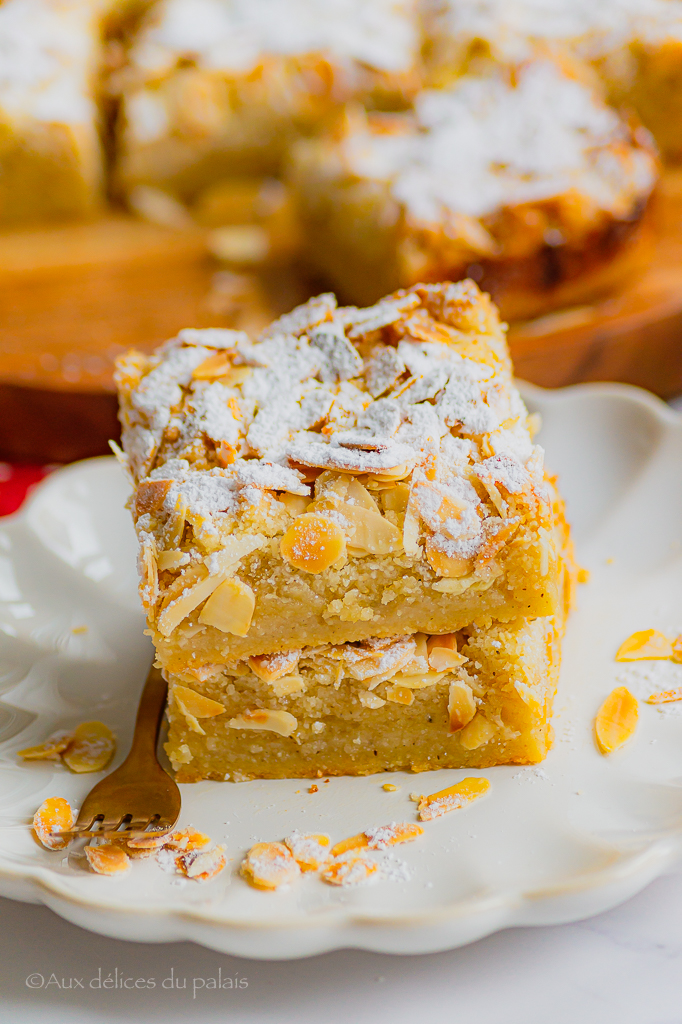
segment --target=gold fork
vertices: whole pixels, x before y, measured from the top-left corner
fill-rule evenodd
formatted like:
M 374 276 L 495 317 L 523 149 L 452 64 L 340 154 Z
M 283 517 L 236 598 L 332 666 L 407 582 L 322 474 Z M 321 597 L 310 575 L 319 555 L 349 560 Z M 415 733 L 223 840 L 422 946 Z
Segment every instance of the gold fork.
M 155 832 L 166 832 L 171 830 L 177 822 L 181 807 L 180 789 L 160 765 L 156 753 L 158 739 L 167 693 L 167 685 L 159 670 L 151 667 L 139 703 L 131 749 L 125 761 L 113 772 L 95 785 L 84 800 L 75 824 L 62 835 L 111 837 L 112 832 L 119 837 L 130 837 L 149 828 Z

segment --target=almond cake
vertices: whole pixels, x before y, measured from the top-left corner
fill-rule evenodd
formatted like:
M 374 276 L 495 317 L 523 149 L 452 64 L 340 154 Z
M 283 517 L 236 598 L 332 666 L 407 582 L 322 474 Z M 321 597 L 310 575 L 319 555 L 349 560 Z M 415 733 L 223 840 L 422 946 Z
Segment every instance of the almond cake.
M 348 301 L 367 302 L 392 289 L 421 281 L 472 276 L 492 295 L 505 319 L 537 316 L 556 306 L 585 301 L 611 286 L 639 264 L 647 234 L 644 215 L 657 174 L 657 160 L 644 132 L 630 129 L 569 66 L 539 57 L 517 67 L 513 76 L 502 68 L 480 76 L 463 76 L 444 89 L 425 90 L 416 97 L 414 113 L 387 117 L 357 110 L 325 138 L 300 142 L 294 152 L 290 177 L 300 210 L 308 259 Z
M 492 303 L 470 280 L 454 284 L 420 284 L 388 296 L 370 308 L 338 307 L 332 294 L 321 295 L 277 320 L 256 340 L 231 329 L 184 330 L 150 357 L 133 351 L 117 363 L 125 465 L 135 486 L 132 509 L 140 545 L 141 594 L 159 663 L 170 683 L 168 752 L 182 779 L 293 776 L 539 760 L 550 744 L 549 718 L 574 571 L 563 505 L 531 436 L 527 411 L 513 383 L 503 327 Z
M 612 102 L 633 107 L 668 158 L 679 161 L 682 155 L 682 2 L 677 0 L 498 0 L 422 0 L 431 80 L 442 83 L 469 69 L 479 69 L 486 60 L 512 65 L 531 56 L 539 48 L 559 49 L 590 64 L 606 88 Z
M 421 82 L 418 72 L 421 40 L 414 0 L 335 0 L 325 3 L 313 0 L 161 0 L 153 6 L 130 45 L 126 65 L 116 77 L 115 87 L 121 97 L 118 171 L 119 183 L 125 192 L 137 184 L 162 187 L 189 201 L 218 179 L 235 174 L 270 173 L 278 169 L 288 145 L 296 136 L 316 130 L 347 100 L 354 99 L 381 107 L 405 107 Z
M 95 88 L 100 49 L 97 4 L 74 0 L 7 0 L 0 4 L 0 224 L 9 225 L 30 221 L 80 217 L 94 212 L 102 200 L 102 167 Z

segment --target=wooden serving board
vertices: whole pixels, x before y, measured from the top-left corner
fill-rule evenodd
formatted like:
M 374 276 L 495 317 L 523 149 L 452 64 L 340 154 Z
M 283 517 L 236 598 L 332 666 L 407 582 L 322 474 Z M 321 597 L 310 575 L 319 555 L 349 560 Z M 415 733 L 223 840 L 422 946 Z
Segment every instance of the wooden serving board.
M 221 269 L 209 254 L 205 232 L 200 229 L 178 231 L 152 225 L 121 215 L 112 215 L 96 222 L 0 234 L 0 461 L 62 462 L 107 452 L 107 439 L 117 436 L 116 405 L 112 377 L 113 359 L 130 346 L 150 350 L 185 326 L 232 326 L 255 330 L 317 290 L 290 265 L 274 260 L 257 275 L 237 275 Z M 556 313 L 510 328 L 510 343 L 518 376 L 547 387 L 599 380 L 618 380 L 646 387 L 665 398 L 682 392 L 682 170 L 665 174 L 655 212 L 656 244 L 650 268 L 618 293 L 601 302 Z

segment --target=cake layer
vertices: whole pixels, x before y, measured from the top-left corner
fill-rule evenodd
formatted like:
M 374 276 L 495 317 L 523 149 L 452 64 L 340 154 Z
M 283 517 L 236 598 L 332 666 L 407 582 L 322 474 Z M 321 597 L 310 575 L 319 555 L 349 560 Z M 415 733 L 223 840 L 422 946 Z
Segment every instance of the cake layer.
M 137 486 L 133 508 L 140 545 L 141 594 L 161 666 L 173 672 L 291 648 L 416 632 L 443 633 L 469 625 L 555 615 L 561 599 L 561 559 L 567 536 L 562 503 L 543 468 L 543 451 L 532 443 L 525 408 L 513 384 L 503 331 L 494 308 L 470 281 L 454 285 L 418 286 L 367 309 L 337 308 L 333 296 L 321 296 L 275 322 L 255 344 L 238 331 L 186 330 L 150 358 L 134 352 L 120 361 L 118 373 L 126 466 Z
M 418 66 L 420 39 L 414 0 L 376 0 L 371 4 L 356 0 L 325 4 L 315 0 L 160 0 L 149 12 L 131 46 L 125 68 L 115 76 L 114 85 L 122 100 L 119 145 L 118 182 L 125 191 L 139 184 L 162 186 L 191 201 L 219 178 L 240 173 L 270 173 L 278 169 L 290 143 L 302 133 L 314 132 L 350 98 L 388 108 L 405 107 L 419 84 Z
M 346 301 L 367 302 L 392 289 L 416 282 L 474 277 L 500 307 L 503 318 L 534 317 L 554 307 L 582 302 L 612 287 L 641 264 L 645 240 L 644 214 L 657 174 L 656 159 L 644 133 L 633 131 L 571 68 L 548 59 L 535 59 L 512 69 L 461 77 L 446 88 L 419 93 L 413 114 L 368 116 L 357 111 L 325 139 L 303 141 L 295 148 L 289 178 L 298 201 L 308 262 L 324 274 Z
M 422 634 L 292 652 L 214 668 L 213 673 L 170 675 L 169 734 L 166 749 L 180 782 L 206 779 L 242 781 L 251 778 L 311 777 L 346 774 L 361 775 L 393 770 L 425 771 L 440 768 L 484 767 L 507 763 L 533 763 L 542 760 L 552 743 L 551 710 L 558 677 L 563 616 L 462 631 L 456 635 L 428 637 Z

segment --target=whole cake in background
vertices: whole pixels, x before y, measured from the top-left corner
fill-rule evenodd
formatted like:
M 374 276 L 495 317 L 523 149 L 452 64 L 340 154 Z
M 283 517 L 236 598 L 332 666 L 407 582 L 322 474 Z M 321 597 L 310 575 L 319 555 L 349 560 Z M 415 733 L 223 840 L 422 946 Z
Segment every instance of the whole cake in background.
M 140 546 L 141 593 L 158 660 L 170 684 L 168 753 L 180 781 L 345 774 L 538 762 L 551 746 L 551 711 L 560 661 L 560 642 L 571 599 L 574 570 L 563 505 L 530 433 L 527 410 L 514 386 L 504 333 L 495 308 L 471 281 L 422 285 L 388 296 L 370 308 L 338 307 L 333 295 L 321 295 L 273 323 L 255 342 L 239 331 L 186 329 L 150 357 L 134 352 L 118 361 L 124 465 L 135 487 L 132 508 Z
M 381 117 L 357 113 L 327 138 L 300 143 L 294 151 L 290 177 L 302 221 L 304 244 L 310 265 L 323 270 L 344 299 L 373 302 L 384 292 L 425 280 L 434 281 L 472 276 L 491 294 L 506 319 L 530 317 L 557 306 L 586 301 L 604 291 L 641 263 L 643 243 L 649 241 L 645 213 L 657 176 L 657 159 L 645 132 L 631 129 L 576 75 L 574 67 L 538 58 L 517 66 L 512 76 L 503 70 L 458 78 L 446 88 L 425 90 L 416 97 L 414 113 Z

